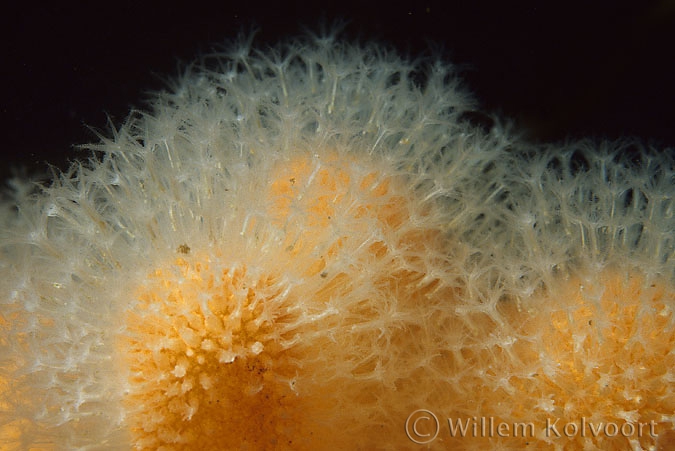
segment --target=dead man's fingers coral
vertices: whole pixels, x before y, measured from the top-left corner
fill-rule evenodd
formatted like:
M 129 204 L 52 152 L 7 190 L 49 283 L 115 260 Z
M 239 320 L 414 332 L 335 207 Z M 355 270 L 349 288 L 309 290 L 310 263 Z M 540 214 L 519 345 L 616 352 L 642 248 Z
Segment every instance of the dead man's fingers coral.
M 675 273 L 673 265 L 673 160 L 634 143 L 577 143 L 540 148 L 512 136 L 506 128 L 478 129 L 465 120 L 476 104 L 461 88 L 451 66 L 441 61 L 410 62 L 376 45 L 354 45 L 335 38 L 306 36 L 258 53 L 247 45 L 205 58 L 188 68 L 169 90 L 157 94 L 148 112 L 137 113 L 91 148 L 93 155 L 36 190 L 19 180 L 14 200 L 3 203 L 0 236 L 0 450 L 47 449 L 420 449 L 420 444 L 449 449 L 668 449 L 675 441 Z M 628 161 L 622 146 L 638 149 Z

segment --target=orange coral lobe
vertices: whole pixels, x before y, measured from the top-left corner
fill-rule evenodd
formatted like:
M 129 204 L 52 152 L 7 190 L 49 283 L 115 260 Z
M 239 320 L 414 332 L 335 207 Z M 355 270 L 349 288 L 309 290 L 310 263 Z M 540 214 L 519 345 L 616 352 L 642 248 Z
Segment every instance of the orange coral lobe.
M 492 394 L 481 392 L 481 399 L 486 406 L 483 414 L 517 422 L 530 422 L 539 427 L 540 440 L 565 449 L 582 449 L 590 446 L 605 450 L 622 450 L 637 442 L 645 449 L 656 445 L 659 450 L 673 445 L 668 434 L 673 424 L 660 412 L 675 412 L 672 370 L 675 366 L 675 357 L 671 351 L 675 345 L 675 331 L 672 308 L 675 297 L 674 289 L 664 280 L 648 281 L 642 276 L 607 269 L 584 281 L 573 278 L 525 301 L 519 308 L 513 303 L 506 303 L 501 310 L 507 322 L 502 331 L 511 329 L 519 340 L 505 352 L 495 355 L 491 352 L 475 357 L 477 366 L 493 368 L 505 378 L 503 387 Z M 590 426 L 598 430 L 602 425 L 617 425 L 619 432 L 613 435 L 613 426 L 606 432 L 591 434 Z M 523 401 L 508 407 L 498 407 L 505 392 L 511 399 Z M 587 425 L 584 433 L 566 434 L 560 430 L 567 424 L 574 424 L 567 432 L 576 430 L 583 424 Z M 556 431 L 545 427 L 557 419 Z
M 131 335 L 126 344 L 133 389 L 127 400 L 129 411 L 133 413 L 132 429 L 138 449 L 157 449 L 163 445 L 173 449 L 230 449 L 245 445 L 255 450 L 290 444 L 294 438 L 302 436 L 299 399 L 291 383 L 295 369 L 293 352 L 282 350 L 273 339 L 273 319 L 279 315 L 273 298 L 278 295 L 268 278 L 251 279 L 244 268 L 213 270 L 206 257 L 201 256 L 190 261 L 180 258 L 169 268 L 156 271 L 141 292 L 135 313 L 128 313 L 127 322 Z
M 379 240 L 363 246 L 351 236 L 363 236 L 368 230 L 385 234 L 406 215 L 411 207 L 393 192 L 392 184 L 374 169 L 359 175 L 335 156 L 324 158 L 300 158 L 275 168 L 266 201 L 275 231 L 282 230 L 282 245 L 270 252 L 263 267 L 232 266 L 221 249 L 211 254 L 193 252 L 154 272 L 139 291 L 137 306 L 127 314 L 127 337 L 122 345 L 131 374 L 131 391 L 126 399 L 137 449 L 240 449 L 316 449 L 348 443 L 355 438 L 336 434 L 341 421 L 347 427 L 349 412 L 336 412 L 335 407 L 346 402 L 358 404 L 372 397 L 373 383 L 356 382 L 358 377 L 371 379 L 378 365 L 367 345 L 383 331 L 367 323 L 380 315 L 372 299 L 358 297 L 358 269 L 335 264 L 340 257 L 373 262 L 384 260 L 389 248 Z M 406 302 L 418 299 L 420 295 L 397 288 L 422 277 L 401 272 L 377 275 L 382 289 Z M 290 283 L 282 277 L 297 270 L 299 281 Z M 409 235 L 406 246 L 426 235 Z M 365 343 L 357 344 L 358 337 L 368 337 Z M 261 233 L 256 224 L 248 232 Z M 336 365 L 336 374 L 332 374 L 331 365 Z

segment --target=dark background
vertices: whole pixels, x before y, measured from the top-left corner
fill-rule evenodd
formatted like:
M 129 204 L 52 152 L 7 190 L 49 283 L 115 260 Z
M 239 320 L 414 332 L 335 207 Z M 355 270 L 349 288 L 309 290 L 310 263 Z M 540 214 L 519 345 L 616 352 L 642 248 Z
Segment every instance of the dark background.
M 346 36 L 380 40 L 414 56 L 429 48 L 428 41 L 441 45 L 448 60 L 460 65 L 467 83 L 485 111 L 513 118 L 532 140 L 555 141 L 586 136 L 612 139 L 634 135 L 660 148 L 675 147 L 674 107 L 675 101 L 675 0 L 619 2 L 554 2 L 548 1 L 510 2 L 442 1 L 370 2 L 319 1 L 294 3 L 249 1 L 210 3 L 195 2 L 173 5 L 138 1 L 132 2 L 106 2 L 35 4 L 7 7 L 0 11 L 0 137 L 0 179 L 5 180 L 13 167 L 26 167 L 29 172 L 44 171 L 48 162 L 64 170 L 69 160 L 88 156 L 73 148 L 73 144 L 97 141 L 87 125 L 104 131 L 108 115 L 119 126 L 132 106 L 142 107 L 148 91 L 162 88 L 161 76 L 176 74 L 180 61 L 187 62 L 199 53 L 256 25 L 260 29 L 256 42 L 263 45 L 298 33 L 304 25 L 316 30 L 319 20 L 347 19 Z

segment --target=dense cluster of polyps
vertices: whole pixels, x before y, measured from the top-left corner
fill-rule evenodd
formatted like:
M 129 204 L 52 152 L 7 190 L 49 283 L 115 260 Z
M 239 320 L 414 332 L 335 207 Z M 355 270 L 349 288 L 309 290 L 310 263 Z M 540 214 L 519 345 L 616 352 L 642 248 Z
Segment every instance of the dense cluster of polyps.
M 675 443 L 675 269 L 673 265 L 673 159 L 631 143 L 575 143 L 546 147 L 523 142 L 498 125 L 486 130 L 472 126 L 467 114 L 474 106 L 447 64 L 436 61 L 409 62 L 376 45 L 356 46 L 331 38 L 306 37 L 258 53 L 242 43 L 191 66 L 170 91 L 158 94 L 148 113 L 137 113 L 92 148 L 94 155 L 39 189 L 17 180 L 15 198 L 2 204 L 0 236 L 0 449 L 417 449 L 424 442 L 438 448 L 665 449 Z

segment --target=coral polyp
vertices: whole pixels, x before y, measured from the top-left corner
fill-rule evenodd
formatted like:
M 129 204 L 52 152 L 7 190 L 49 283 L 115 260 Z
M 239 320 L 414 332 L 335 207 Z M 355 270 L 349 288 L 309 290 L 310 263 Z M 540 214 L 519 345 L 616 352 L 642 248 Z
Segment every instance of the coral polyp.
M 137 112 L 91 148 L 92 156 L 38 188 L 17 179 L 14 199 L 3 202 L 0 235 L 0 449 L 420 449 L 422 443 L 436 449 L 667 449 L 675 443 L 675 268 L 673 264 L 673 161 L 668 152 L 660 153 L 634 142 L 597 143 L 588 141 L 542 146 L 523 141 L 498 121 L 489 129 L 474 127 L 468 118 L 477 106 L 447 63 L 430 58 L 412 62 L 377 44 L 352 44 L 333 37 L 304 36 L 258 52 L 246 41 L 189 66 L 168 90 L 157 94 L 147 112 Z

